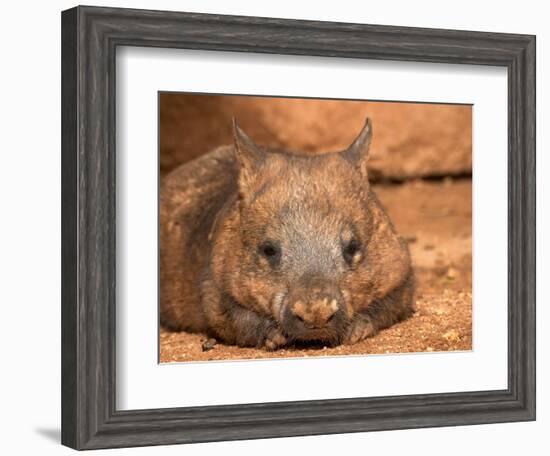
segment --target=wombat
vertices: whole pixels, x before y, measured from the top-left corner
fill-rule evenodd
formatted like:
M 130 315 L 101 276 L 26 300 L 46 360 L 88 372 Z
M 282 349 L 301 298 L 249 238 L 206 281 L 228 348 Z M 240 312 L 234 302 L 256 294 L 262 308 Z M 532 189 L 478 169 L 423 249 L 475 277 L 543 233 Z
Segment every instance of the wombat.
M 254 143 L 234 121 L 234 145 L 219 148 L 177 168 L 164 179 L 160 197 L 160 323 L 171 329 L 202 333 L 223 343 L 264 348 L 270 350 L 293 344 L 335 345 L 356 343 L 409 316 L 413 311 L 414 277 L 407 244 L 399 237 L 369 183 L 366 166 L 372 133 L 371 123 L 368 118 L 360 134 L 346 150 L 314 156 L 262 147 Z

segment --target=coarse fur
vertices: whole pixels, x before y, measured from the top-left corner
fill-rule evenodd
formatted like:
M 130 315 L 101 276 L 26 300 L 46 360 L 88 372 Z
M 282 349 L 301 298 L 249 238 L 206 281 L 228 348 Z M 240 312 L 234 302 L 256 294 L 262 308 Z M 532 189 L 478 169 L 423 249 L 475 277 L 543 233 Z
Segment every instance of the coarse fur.
M 219 148 L 179 167 L 164 179 L 160 197 L 160 308 L 162 324 L 172 329 L 203 333 L 227 344 L 261 347 L 271 350 L 297 342 L 332 345 L 357 342 L 411 315 L 413 311 L 414 277 L 407 244 L 398 236 L 390 220 L 369 184 L 366 165 L 372 132 L 371 122 L 367 120 L 364 128 L 350 147 L 344 151 L 311 156 L 259 147 L 234 123 L 234 145 Z

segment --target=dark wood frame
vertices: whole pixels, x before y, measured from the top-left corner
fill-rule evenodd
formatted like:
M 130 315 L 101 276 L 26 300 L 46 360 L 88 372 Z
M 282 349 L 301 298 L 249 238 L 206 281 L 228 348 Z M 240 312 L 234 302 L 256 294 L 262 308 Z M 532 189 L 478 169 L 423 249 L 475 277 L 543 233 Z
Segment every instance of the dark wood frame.
M 383 26 L 88 7 L 78 7 L 62 12 L 62 443 L 77 449 L 86 449 L 244 439 L 535 420 L 535 36 Z M 115 49 L 121 45 L 340 57 L 505 66 L 508 70 L 509 145 L 508 150 L 508 225 L 509 229 L 508 296 L 508 388 L 504 390 L 384 397 L 124 411 L 115 408 Z

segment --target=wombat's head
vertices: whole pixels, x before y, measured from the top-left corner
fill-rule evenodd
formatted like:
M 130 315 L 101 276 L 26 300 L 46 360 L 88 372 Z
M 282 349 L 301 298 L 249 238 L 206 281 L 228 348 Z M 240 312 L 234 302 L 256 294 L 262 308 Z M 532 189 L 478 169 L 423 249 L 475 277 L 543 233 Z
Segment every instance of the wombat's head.
M 311 156 L 272 151 L 258 146 L 235 124 L 234 129 L 236 154 L 240 165 L 238 209 L 233 214 L 231 223 L 220 231 L 231 232 L 232 242 L 222 242 L 224 252 L 217 260 L 225 265 L 224 281 L 232 296 L 242 305 L 271 315 L 291 340 L 317 340 L 333 344 L 340 343 L 354 311 L 353 298 L 369 300 L 366 296 L 354 296 L 353 288 L 358 286 L 365 290 L 372 288 L 372 276 L 375 268 L 369 267 L 369 248 L 378 213 L 371 209 L 369 185 L 366 164 L 372 129 L 368 119 L 360 134 L 345 151 Z

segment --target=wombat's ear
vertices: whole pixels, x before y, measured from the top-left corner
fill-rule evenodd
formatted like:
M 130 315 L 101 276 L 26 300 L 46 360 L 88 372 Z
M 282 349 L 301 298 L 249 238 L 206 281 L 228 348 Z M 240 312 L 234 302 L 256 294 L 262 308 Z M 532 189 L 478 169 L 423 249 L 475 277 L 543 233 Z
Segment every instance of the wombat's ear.
M 239 184 L 241 188 L 241 191 L 246 190 L 250 185 L 253 179 L 265 158 L 265 154 L 261 148 L 257 146 L 247 134 L 239 127 L 235 118 L 233 118 L 233 130 L 235 153 L 240 166 Z
M 370 147 L 372 134 L 372 125 L 371 121 L 368 117 L 363 128 L 357 137 L 349 147 L 343 152 L 343 156 L 357 167 L 362 173 L 366 175 L 366 164 Z

